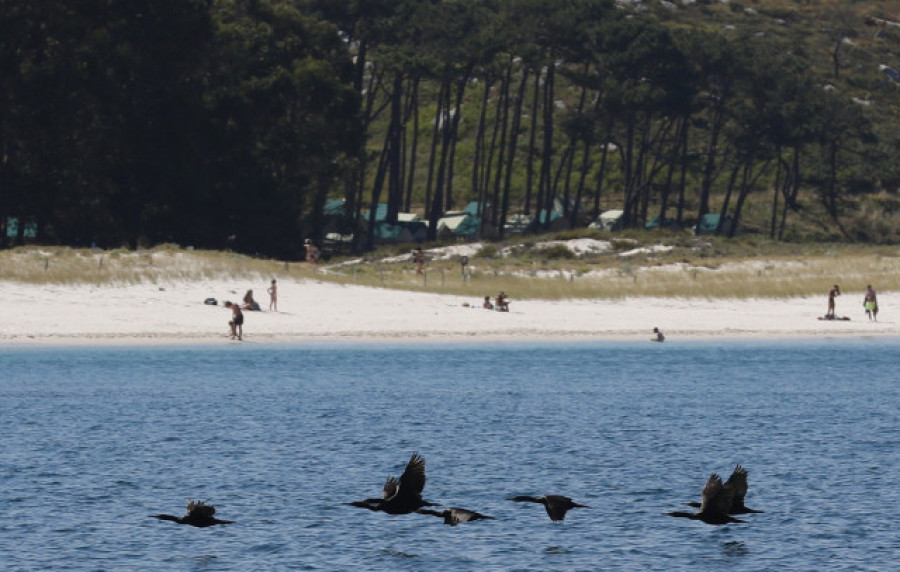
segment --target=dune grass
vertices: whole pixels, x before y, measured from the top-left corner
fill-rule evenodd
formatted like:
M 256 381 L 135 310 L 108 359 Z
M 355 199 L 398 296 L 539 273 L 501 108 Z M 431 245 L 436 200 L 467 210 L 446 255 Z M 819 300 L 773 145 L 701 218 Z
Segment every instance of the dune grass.
M 550 299 L 650 297 L 743 298 L 784 298 L 825 294 L 835 282 L 846 292 L 862 292 L 870 282 L 880 290 L 897 290 L 899 285 L 900 259 L 894 258 L 849 256 L 812 258 L 798 262 L 790 260 L 736 260 L 710 266 L 703 266 L 681 263 L 641 265 L 630 263 L 587 270 L 570 266 L 536 269 L 490 269 L 473 263 L 463 276 L 460 266 L 446 263 L 430 263 L 424 276 L 416 275 L 412 264 L 400 264 L 346 268 L 335 274 L 320 275 L 324 280 L 370 286 L 472 296 L 474 302 L 503 290 L 514 299 Z
M 738 239 L 695 237 L 681 233 L 621 233 L 614 235 L 587 232 L 583 230 L 559 233 L 549 244 L 547 237 L 524 237 L 503 243 L 489 243 L 470 259 L 464 275 L 458 257 L 429 262 L 424 276 L 417 275 L 408 255 L 392 263 L 377 262 L 399 254 L 394 248 L 376 254 L 367 263 L 325 267 L 322 280 L 381 287 L 467 295 L 476 303 L 486 295 L 494 296 L 502 290 L 515 299 L 622 298 L 629 296 L 723 298 L 786 298 L 800 296 L 825 296 L 832 284 L 840 284 L 844 292 L 862 292 L 868 283 L 883 291 L 900 290 L 900 260 L 896 247 L 830 243 L 781 243 L 752 236 Z M 576 256 L 556 241 L 586 239 L 607 240 L 610 246 L 606 252 Z
M 0 277 L 5 280 L 37 284 L 98 284 L 125 285 L 139 283 L 152 283 L 260 277 L 271 277 L 275 272 L 284 273 L 284 263 L 268 260 L 261 260 L 228 252 L 184 250 L 177 247 L 165 245 L 153 249 L 136 251 L 122 250 L 107 251 L 58 247 L 22 247 L 0 252 Z
M 800 296 L 825 296 L 832 284 L 839 283 L 844 293 L 862 292 L 869 283 L 880 291 L 900 291 L 900 260 L 893 248 L 856 245 L 774 245 L 767 243 L 704 240 L 700 248 L 697 241 L 676 237 L 644 243 L 624 236 L 605 253 L 577 257 L 557 245 L 547 248 L 537 239 L 530 243 L 489 244 L 471 258 L 464 273 L 458 257 L 428 262 L 424 275 L 418 275 L 405 250 L 394 248 L 370 254 L 364 259 L 333 259 L 316 267 L 303 263 L 261 259 L 228 252 L 188 250 L 169 245 L 141 251 L 107 251 L 53 247 L 23 247 L 0 252 L 0 277 L 5 280 L 38 284 L 104 284 L 117 285 L 215 280 L 312 279 L 336 283 L 470 296 L 473 303 L 504 290 L 512 299 L 549 299 L 650 297 L 739 298 L 786 298 Z M 635 247 L 659 246 L 664 241 L 669 249 L 622 256 Z

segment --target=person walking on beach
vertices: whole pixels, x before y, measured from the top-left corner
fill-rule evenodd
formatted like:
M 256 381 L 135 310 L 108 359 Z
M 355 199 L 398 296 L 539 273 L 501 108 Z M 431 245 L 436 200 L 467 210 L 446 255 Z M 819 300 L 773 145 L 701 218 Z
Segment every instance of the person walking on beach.
M 269 310 L 272 311 L 272 310 L 277 311 L 277 286 L 276 279 L 272 279 L 271 284 L 267 291 L 270 297 L 270 301 Z
M 841 294 L 839 288 L 839 287 L 836 283 L 828 294 L 828 309 L 826 314 L 826 318 L 835 318 L 835 298 Z
M 226 302 L 225 306 L 231 309 L 232 313 L 232 317 L 229 323 L 232 340 L 236 339 L 242 342 L 242 328 L 244 317 L 239 303 Z
M 870 321 L 877 321 L 878 306 L 876 293 L 871 285 L 867 285 L 863 303 L 866 313 Z
M 417 247 L 413 252 L 413 262 L 415 263 L 416 275 L 422 275 L 424 270 L 426 259 L 425 255 L 421 247 Z
M 314 244 L 311 239 L 305 239 L 306 259 L 307 263 L 317 264 L 319 260 L 319 250 Z

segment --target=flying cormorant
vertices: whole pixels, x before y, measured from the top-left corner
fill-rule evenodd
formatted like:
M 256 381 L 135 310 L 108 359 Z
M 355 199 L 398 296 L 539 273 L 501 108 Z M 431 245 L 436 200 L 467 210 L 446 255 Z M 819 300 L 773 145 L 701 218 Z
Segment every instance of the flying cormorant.
M 434 503 L 423 500 L 421 495 L 426 481 L 424 459 L 416 453 L 413 453 L 403 473 L 398 480 L 390 475 L 383 486 L 383 498 L 371 498 L 360 501 L 355 501 L 347 504 L 375 511 L 381 511 L 391 514 L 407 514 L 415 511 L 425 506 L 439 506 Z
M 560 495 L 546 495 L 541 497 L 523 496 L 515 496 L 509 500 L 520 502 L 530 502 L 539 503 L 544 505 L 549 516 L 554 521 L 563 521 L 568 510 L 574 508 L 590 508 L 589 506 L 580 504 L 573 502 L 571 498 Z
M 477 520 L 494 519 L 494 517 L 482 514 L 477 512 L 462 508 L 453 507 L 440 511 L 429 509 L 420 509 L 415 512 L 442 517 L 444 524 L 454 526 L 460 523 L 465 523 Z
M 748 472 L 738 464 L 729 478 L 724 485 L 725 489 L 731 492 L 732 498 L 730 507 L 728 513 L 733 515 L 736 514 L 761 513 L 765 511 L 752 509 L 745 506 L 744 501 L 748 488 Z M 701 503 L 691 502 L 687 506 L 700 507 Z
M 719 475 L 712 473 L 709 478 L 702 492 L 702 499 L 699 512 L 693 513 L 676 511 L 667 513 L 671 517 L 683 517 L 702 521 L 708 524 L 718 525 L 730 523 L 743 523 L 747 521 L 736 519 L 728 514 L 732 501 L 732 492 L 724 486 Z
M 235 521 L 221 520 L 214 517 L 216 510 L 212 505 L 205 504 L 201 501 L 188 500 L 187 511 L 184 517 L 179 517 L 167 514 L 162 514 L 152 515 L 152 517 L 162 520 L 173 521 L 180 524 L 185 524 L 197 527 L 207 527 L 215 525 L 233 524 Z

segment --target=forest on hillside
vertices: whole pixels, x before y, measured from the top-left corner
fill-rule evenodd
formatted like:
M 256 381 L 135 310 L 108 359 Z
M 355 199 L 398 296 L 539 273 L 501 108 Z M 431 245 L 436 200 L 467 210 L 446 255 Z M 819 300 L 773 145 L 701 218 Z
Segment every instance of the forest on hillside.
M 606 209 L 622 209 L 624 226 L 642 228 L 653 219 L 683 229 L 710 212 L 736 220 L 724 233 L 739 228 L 781 240 L 900 241 L 900 164 L 900 114 L 898 2 L 759 0 L 745 3 L 704 0 L 688 3 L 588 0 L 175 0 L 43 2 L 0 0 L 0 221 L 6 246 L 28 239 L 71 246 L 134 247 L 167 243 L 295 259 L 305 238 L 322 239 L 326 231 L 353 234 L 359 251 L 375 247 L 375 212 L 394 223 L 402 212 L 415 212 L 429 222 L 427 239 L 436 239 L 438 218 L 473 201 L 478 205 L 482 238 L 503 237 L 509 216 L 534 218 L 533 232 L 549 229 L 553 210 L 565 226 L 582 227 Z M 344 200 L 338 221 L 323 215 L 328 199 Z

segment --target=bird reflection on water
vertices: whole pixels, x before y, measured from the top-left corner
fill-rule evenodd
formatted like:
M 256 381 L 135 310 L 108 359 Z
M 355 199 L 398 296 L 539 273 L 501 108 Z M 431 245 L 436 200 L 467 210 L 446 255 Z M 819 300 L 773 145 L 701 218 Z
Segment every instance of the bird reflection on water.
M 749 555 L 750 552 L 744 541 L 729 541 L 722 543 L 722 555 L 728 557 L 743 557 Z

